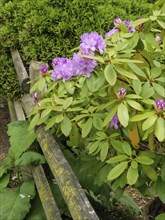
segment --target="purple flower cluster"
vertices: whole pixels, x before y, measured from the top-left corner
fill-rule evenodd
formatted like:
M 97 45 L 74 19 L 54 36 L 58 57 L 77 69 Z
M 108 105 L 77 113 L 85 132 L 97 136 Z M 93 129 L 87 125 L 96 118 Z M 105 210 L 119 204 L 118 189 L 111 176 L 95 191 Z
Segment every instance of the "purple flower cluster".
M 49 69 L 47 65 L 42 65 L 39 70 L 41 70 L 39 71 L 43 74 L 45 74 L 48 70 Z
M 101 35 L 100 36 L 97 32 L 93 32 L 91 33 L 84 33 L 81 37 L 81 42 L 80 47 L 82 51 L 88 54 L 92 53 L 90 52 L 93 51 L 91 52 L 99 51 L 100 54 L 103 54 L 105 47 L 106 49 L 106 45 L 105 41 Z
M 81 56 L 83 55 L 87 55 L 94 56 L 96 51 L 98 51 L 102 55 L 106 46 L 105 41 L 101 35 L 100 36 L 97 32 L 93 32 L 91 33 L 84 33 L 81 37 L 80 51 L 78 53 L 74 53 L 73 57 L 72 59 L 64 58 L 54 58 L 52 61 L 52 67 L 53 65 L 52 77 L 55 81 L 61 78 L 63 82 L 64 82 L 70 79 L 75 76 L 79 76 L 83 74 L 87 76 L 85 77 L 90 77 L 91 71 L 92 73 L 94 69 L 98 64 L 96 60 L 84 57 Z
M 165 110 L 165 103 L 164 99 L 160 98 L 162 99 L 159 99 L 155 100 L 155 107 L 156 111 L 159 111 L 157 112 Z
M 114 28 L 112 29 L 108 32 L 107 32 L 105 36 L 106 38 L 111 36 L 117 32 L 121 31 L 120 30 L 120 25 L 122 22 L 121 18 L 119 16 L 115 19 L 114 20 Z M 129 25 L 133 22 L 131 21 L 124 20 L 123 23 L 127 28 L 128 30 L 128 32 L 135 32 L 136 31 L 135 27 Z

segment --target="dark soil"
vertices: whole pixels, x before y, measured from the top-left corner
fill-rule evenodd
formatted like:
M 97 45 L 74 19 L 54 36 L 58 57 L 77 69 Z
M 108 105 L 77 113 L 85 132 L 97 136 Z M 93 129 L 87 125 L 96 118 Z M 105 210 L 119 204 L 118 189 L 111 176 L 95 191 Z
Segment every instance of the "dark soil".
M 0 163 L 1 165 L 2 161 L 7 153 L 8 151 L 9 146 L 9 142 L 7 132 L 7 125 L 10 121 L 10 118 L 7 104 L 6 100 L 5 100 L 1 98 L 0 99 Z

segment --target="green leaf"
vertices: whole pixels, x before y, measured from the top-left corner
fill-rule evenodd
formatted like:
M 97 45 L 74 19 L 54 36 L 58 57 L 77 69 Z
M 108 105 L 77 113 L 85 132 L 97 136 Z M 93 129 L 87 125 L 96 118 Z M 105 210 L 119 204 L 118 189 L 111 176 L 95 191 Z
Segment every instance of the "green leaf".
M 61 130 L 62 132 L 66 137 L 69 136 L 70 133 L 72 128 L 72 124 L 70 119 L 69 119 L 66 115 L 61 123 Z
M 23 183 L 20 188 L 20 193 L 26 196 L 31 199 L 33 199 L 34 198 L 36 193 L 34 181 L 32 180 L 27 181 L 23 182 Z
M 129 185 L 132 185 L 136 183 L 139 175 L 138 173 L 138 169 L 136 167 L 136 169 L 131 166 L 128 168 L 127 175 L 127 181 Z
M 108 180 L 112 181 L 113 180 L 120 176 L 125 170 L 127 168 L 128 164 L 128 162 L 123 162 L 119 164 L 112 169 L 108 175 Z
M 133 122 L 137 121 L 140 121 L 145 119 L 149 117 L 154 115 L 155 113 L 155 111 L 149 111 L 147 112 L 146 112 L 142 114 L 133 116 L 130 120 L 131 121 L 135 121 Z
M 161 220 L 165 219 L 165 213 L 160 213 L 162 214 L 157 215 L 155 219 L 156 220 Z
M 11 144 L 10 151 L 12 151 L 14 153 L 15 159 L 19 158 L 21 154 L 27 150 L 31 145 L 34 141 L 36 137 L 33 131 L 28 131 L 29 123 L 28 121 L 14 121 L 16 122 L 11 122 L 8 126 L 8 134 L 10 137 L 9 142 L 10 140 L 10 146 Z
M 154 160 L 146 156 L 140 156 L 134 159 L 139 163 L 146 165 L 150 165 L 154 163 Z
M 96 129 L 101 130 L 102 130 L 103 125 L 103 121 L 101 120 L 102 119 L 97 116 L 94 116 L 93 119 L 93 124 Z
M 0 179 L 0 188 L 4 188 L 7 187 L 8 184 L 10 180 L 10 174 L 4 174 Z
M 118 105 L 115 105 L 109 112 L 105 119 L 104 118 L 103 127 L 104 127 L 109 124 L 113 117 L 115 115 L 118 108 Z
M 100 143 L 100 141 L 96 141 L 96 142 L 91 143 L 93 144 L 88 145 L 89 150 L 89 154 L 92 154 L 95 150 L 96 152 L 96 150 L 98 147 Z
M 162 202 L 165 203 L 165 188 L 164 185 L 165 187 L 165 182 L 163 181 L 161 181 L 163 180 L 159 177 L 156 183 L 156 190 L 159 197 Z
M 155 170 L 150 166 L 146 165 L 142 165 L 143 170 L 146 175 L 153 181 L 156 181 L 157 179 L 157 174 Z
M 142 111 L 144 110 L 142 106 L 142 105 L 135 101 L 131 100 L 127 100 L 127 103 L 133 108 L 137 110 Z
M 165 88 L 159 84 L 155 83 L 152 83 L 154 89 L 160 96 L 165 98 Z
M 137 26 L 143 23 L 146 23 L 144 22 L 151 20 L 148 18 L 144 18 L 142 19 L 141 19 L 134 21 L 129 25 L 132 26 Z
M 40 118 L 40 113 L 37 113 L 32 119 L 30 122 L 29 128 L 28 129 L 29 131 L 34 129 L 38 122 Z
M 63 104 L 64 109 L 67 109 L 71 104 L 73 100 L 73 97 L 70 97 L 66 99 Z
M 141 82 L 138 78 L 137 80 L 133 80 L 132 85 L 134 90 L 137 95 L 140 95 L 142 87 L 141 85 L 143 84 Z
M 92 126 L 93 121 L 91 117 L 85 122 L 87 123 L 83 124 L 82 133 L 82 138 L 88 137 L 86 136 L 90 133 Z
M 64 85 L 66 90 L 67 90 L 67 93 L 68 91 L 71 95 L 74 94 L 75 89 L 74 84 L 74 82 L 70 81 L 66 81 Z
M 41 117 L 42 118 L 43 118 L 47 116 L 48 114 L 49 116 L 49 114 L 52 110 L 52 105 L 51 107 L 47 107 L 43 112 L 42 110 Z
M 159 67 L 153 67 L 151 70 L 151 76 L 154 78 L 156 78 L 161 75 L 162 71 L 163 70 Z
M 130 62 L 128 62 L 128 66 L 130 67 L 132 71 L 136 73 L 136 74 L 145 78 L 146 78 L 146 76 L 144 72 L 135 64 Z
M 125 140 L 122 145 L 123 150 L 125 153 L 126 154 L 129 156 L 133 155 L 132 154 L 132 150 L 129 144 L 129 142 L 128 144 Z
M 106 163 L 110 163 L 111 164 L 123 161 L 124 160 L 128 159 L 128 156 L 124 155 L 117 155 L 119 156 L 115 156 L 106 161 Z
M 122 141 L 115 140 L 111 140 L 111 144 L 116 151 L 123 154 L 124 152 L 122 146 L 123 142 L 122 144 Z
M 37 165 L 42 164 L 46 162 L 45 157 L 42 155 L 36 152 L 30 151 L 23 153 L 20 157 L 20 158 L 15 161 L 15 165 L 18 166 L 22 166 Z
M 164 182 L 165 180 L 165 158 L 163 158 L 163 160 L 161 168 L 161 177 Z
M 165 29 L 165 23 L 162 21 L 157 19 L 158 24 L 164 29 Z
M 47 130 L 53 126 L 56 122 L 56 118 L 59 116 L 55 115 L 57 116 L 52 117 L 48 122 L 45 128 L 45 130 Z
M 150 86 L 149 82 L 148 82 L 144 83 L 144 84 L 142 88 L 141 95 L 143 99 L 147 99 L 151 97 L 151 95 L 152 97 L 155 92 L 153 88 L 153 87 Z
M 108 65 L 105 67 L 104 74 L 107 81 L 111 86 L 115 85 L 117 77 L 116 73 L 113 67 L 111 66 L 113 65 Z
M 105 160 L 108 154 L 109 147 L 109 143 L 105 141 L 102 141 L 101 144 L 100 158 L 102 162 Z
M 158 118 L 159 117 L 155 114 L 156 115 L 153 115 L 149 117 L 143 122 L 142 127 L 143 130 L 146 130 L 153 126 Z
M 159 117 L 156 122 L 155 129 L 154 133 L 158 140 L 161 142 L 165 140 L 165 120 L 163 118 Z
M 2 201 L 3 201 L 3 203 L 1 202 L 0 211 L 0 219 L 3 220 L 26 219 L 25 218 L 26 214 L 28 213 L 31 206 L 30 203 L 30 199 L 34 197 L 34 185 L 33 183 L 33 188 L 31 184 L 32 183 L 26 184 L 25 181 L 19 190 L 19 188 L 13 189 L 12 190 L 7 188 L 1 189 L 0 190 L 0 201 Z
M 118 66 L 115 66 L 115 69 L 118 73 L 131 79 L 137 79 L 136 75 L 134 73 L 127 71 L 123 69 Z
M 127 127 L 129 120 L 129 116 L 127 107 L 122 103 L 121 102 L 118 108 L 117 113 L 119 120 L 121 124 L 122 125 L 124 126 L 122 127 Z

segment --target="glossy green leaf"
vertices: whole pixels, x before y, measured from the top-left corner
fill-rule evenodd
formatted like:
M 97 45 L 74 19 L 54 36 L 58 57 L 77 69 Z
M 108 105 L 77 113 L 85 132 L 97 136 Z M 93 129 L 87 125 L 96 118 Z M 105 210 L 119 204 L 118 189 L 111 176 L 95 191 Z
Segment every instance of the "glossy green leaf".
M 130 25 L 131 26 L 137 26 L 141 24 L 147 22 L 145 21 L 149 21 L 149 18 L 143 18 L 132 22 Z
M 108 180 L 112 181 L 113 180 L 120 176 L 125 170 L 128 166 L 128 162 L 123 162 L 119 164 L 112 169 L 108 175 Z
M 162 118 L 160 116 L 157 120 L 155 127 L 155 132 L 154 130 L 155 135 L 160 142 L 164 141 L 165 139 L 165 120 Z
M 40 118 L 40 113 L 37 113 L 32 119 L 30 122 L 29 129 L 30 130 L 34 129 L 34 128 L 37 124 Z
M 146 165 L 142 165 L 143 170 L 146 175 L 153 181 L 156 181 L 157 179 L 157 174 L 154 168 L 150 166 Z
M 121 67 L 117 66 L 115 66 L 115 69 L 118 73 L 131 79 L 137 79 L 136 75 L 133 73 L 123 69 Z
M 88 145 L 89 153 L 90 154 L 92 154 L 98 147 L 100 143 L 100 141 L 96 141 L 96 142 L 91 143 L 93 144 Z
M 122 103 L 121 103 L 118 108 L 117 113 L 119 120 L 123 127 L 127 127 L 129 120 L 129 116 L 127 107 Z
M 90 133 L 92 126 L 93 121 L 92 118 L 89 118 L 85 123 L 84 125 L 83 123 L 82 134 L 82 138 L 88 137 L 86 136 Z
M 73 100 L 73 97 L 70 97 L 66 99 L 63 104 L 63 108 L 66 109 L 70 106 Z
M 142 84 L 140 80 L 138 78 L 137 80 L 133 80 L 132 85 L 134 90 L 137 95 L 140 95 L 142 87 Z
M 159 117 L 155 114 L 156 115 L 153 115 L 149 117 L 143 122 L 142 127 L 143 130 L 147 130 L 149 128 L 153 126 L 158 118 Z
M 160 96 L 165 98 L 165 88 L 159 84 L 155 83 L 152 83 L 154 89 Z
M 130 121 L 134 122 L 132 121 L 136 122 L 134 121 L 140 121 L 145 119 L 149 117 L 154 115 L 155 113 L 155 111 L 150 111 L 146 112 L 142 114 L 133 116 L 130 120 Z
M 102 130 L 103 124 L 103 123 L 102 119 L 96 116 L 94 116 L 93 119 L 93 124 L 96 129 L 101 130 Z
M 0 179 L 0 189 L 3 188 L 7 187 L 8 183 L 9 185 L 10 178 L 10 174 L 4 174 Z
M 136 183 L 139 175 L 138 173 L 138 169 L 136 167 L 136 169 L 131 166 L 128 168 L 127 175 L 127 181 L 129 185 L 132 185 Z
M 101 143 L 101 147 L 100 156 L 100 160 L 103 162 L 106 158 L 108 154 L 109 147 L 109 143 L 105 141 L 104 141 L 102 142 Z
M 154 78 L 156 78 L 161 75 L 162 69 L 159 67 L 153 67 L 151 70 L 151 76 Z
M 157 215 L 155 219 L 156 220 L 164 220 L 165 218 L 165 213 L 160 213 L 162 214 Z
M 141 95 L 143 99 L 147 99 L 151 97 L 151 95 L 152 97 L 155 92 L 153 88 L 154 87 L 150 87 L 152 86 L 148 83 L 150 82 L 147 82 L 143 85 L 141 93 L 140 95 Z
M 164 29 L 165 29 L 165 22 L 162 21 L 157 19 L 158 24 Z
M 119 156 L 115 156 L 106 161 L 106 163 L 110 163 L 111 164 L 123 161 L 124 160 L 129 159 L 128 156 L 124 155 L 117 155 Z
M 106 80 L 111 86 L 115 85 L 117 77 L 116 73 L 112 65 L 107 65 L 105 68 L 104 73 Z
M 104 127 L 109 124 L 113 117 L 116 113 L 118 108 L 118 105 L 115 105 L 109 112 L 105 119 L 104 118 L 103 127 Z
M 135 101 L 131 100 L 127 100 L 127 103 L 133 108 L 137 110 L 142 111 L 144 110 L 142 106 L 142 105 Z
M 61 123 L 61 130 L 62 132 L 65 136 L 69 136 L 70 133 L 72 128 L 72 124 L 70 119 L 69 119 L 66 115 Z
M 111 144 L 114 149 L 118 152 L 123 154 L 124 152 L 122 146 L 123 142 L 122 144 L 122 141 L 116 140 L 111 140 Z
M 128 66 L 130 67 L 132 71 L 138 75 L 143 77 L 146 78 L 146 74 L 135 64 L 130 62 L 128 62 Z
M 154 163 L 154 160 L 146 156 L 140 156 L 135 159 L 138 163 L 140 163 L 146 165 L 150 165 Z
M 125 153 L 126 154 L 129 156 L 131 156 L 132 152 L 132 150 L 129 144 L 129 142 L 128 144 L 125 140 L 122 145 L 123 150 Z

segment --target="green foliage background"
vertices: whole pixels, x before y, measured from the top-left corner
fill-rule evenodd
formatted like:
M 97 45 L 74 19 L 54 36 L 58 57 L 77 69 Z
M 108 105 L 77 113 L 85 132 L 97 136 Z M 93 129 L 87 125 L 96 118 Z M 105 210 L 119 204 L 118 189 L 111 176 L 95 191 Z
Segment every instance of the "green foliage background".
M 78 46 L 80 41 L 80 36 L 85 32 L 98 31 L 99 33 L 104 35 L 112 27 L 114 18 L 120 15 L 124 19 L 134 19 L 140 17 L 149 13 L 153 1 L 149 0 L 82 0 L 37 0 L 33 1 L 29 0 L 15 0 L 11 1 L 7 0 L 1 0 L 0 3 L 0 80 L 0 93 L 3 94 L 13 95 L 19 91 L 18 81 L 15 76 L 15 73 L 10 55 L 10 48 L 17 48 L 21 54 L 25 65 L 28 67 L 30 61 L 33 60 L 51 61 L 53 57 L 62 56 L 69 56 L 71 48 Z

